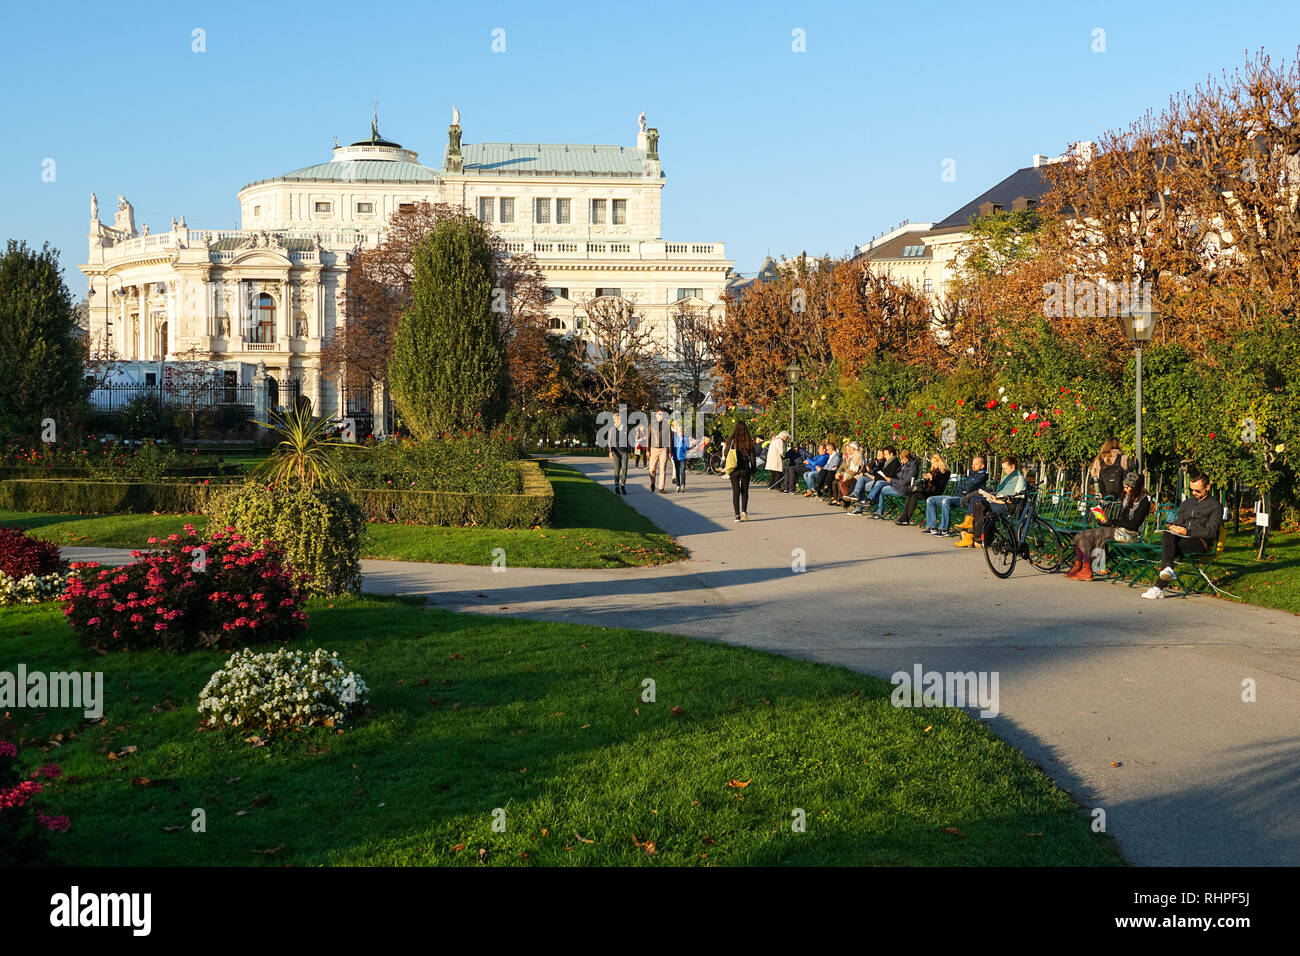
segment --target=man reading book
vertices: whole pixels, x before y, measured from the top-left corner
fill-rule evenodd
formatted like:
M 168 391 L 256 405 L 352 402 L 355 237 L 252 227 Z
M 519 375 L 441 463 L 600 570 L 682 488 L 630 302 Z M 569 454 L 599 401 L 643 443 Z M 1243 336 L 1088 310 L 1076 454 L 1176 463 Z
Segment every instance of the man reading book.
M 1215 548 L 1222 523 L 1222 507 L 1218 501 L 1209 496 L 1210 484 L 1208 477 L 1199 472 L 1192 476 L 1189 483 L 1192 496 L 1183 501 L 1175 517 L 1162 534 L 1162 567 L 1155 585 L 1142 594 L 1142 598 L 1159 599 L 1165 597 L 1165 588 L 1175 579 L 1174 564 L 1179 557 L 1186 554 L 1207 552 Z

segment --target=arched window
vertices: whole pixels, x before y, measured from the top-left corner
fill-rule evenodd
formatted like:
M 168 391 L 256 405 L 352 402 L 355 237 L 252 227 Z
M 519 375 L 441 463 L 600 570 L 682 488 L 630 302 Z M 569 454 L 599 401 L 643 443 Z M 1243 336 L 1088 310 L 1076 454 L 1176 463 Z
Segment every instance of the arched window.
M 557 317 L 551 317 L 549 321 L 549 326 L 550 330 L 555 330 L 559 331 L 564 329 L 565 327 L 563 320 Z
M 252 341 L 263 344 L 269 344 L 274 342 L 275 317 L 275 306 L 273 298 L 268 294 L 262 293 L 256 298 L 255 312 L 256 324 L 254 328 L 254 337 Z

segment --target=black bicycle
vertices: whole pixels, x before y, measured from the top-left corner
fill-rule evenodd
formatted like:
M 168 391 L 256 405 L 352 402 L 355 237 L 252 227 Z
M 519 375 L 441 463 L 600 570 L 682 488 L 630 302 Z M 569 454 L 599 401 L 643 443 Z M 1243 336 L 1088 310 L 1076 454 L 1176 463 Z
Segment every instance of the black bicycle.
M 1004 579 L 1012 575 L 1018 557 L 1024 557 L 1039 572 L 1050 573 L 1057 571 L 1065 561 L 1067 543 L 1050 524 L 1036 513 L 1037 493 L 1031 491 L 1010 496 L 1006 513 L 991 513 L 986 516 L 983 527 L 984 554 L 989 568 L 997 577 Z

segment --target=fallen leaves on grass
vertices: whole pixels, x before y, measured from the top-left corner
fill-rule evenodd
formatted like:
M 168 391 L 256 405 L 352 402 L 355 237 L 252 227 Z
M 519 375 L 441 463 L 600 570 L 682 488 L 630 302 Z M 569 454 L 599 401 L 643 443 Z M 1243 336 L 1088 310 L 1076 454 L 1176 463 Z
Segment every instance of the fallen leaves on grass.
M 967 836 L 959 827 L 943 827 L 943 833 L 963 837 Z
M 594 844 L 595 841 L 591 839 L 588 839 L 580 835 L 576 829 L 573 831 L 576 839 L 585 844 Z
M 742 781 L 735 779 L 728 782 L 727 786 L 737 789 L 742 789 L 748 786 L 752 781 L 752 777 L 748 780 Z
M 675 716 L 679 716 L 684 713 L 684 709 L 680 705 L 676 705 L 671 709 L 670 713 Z
M 635 845 L 642 850 L 648 855 L 652 855 L 656 853 L 655 843 L 649 840 L 641 841 L 634 833 L 632 838 Z

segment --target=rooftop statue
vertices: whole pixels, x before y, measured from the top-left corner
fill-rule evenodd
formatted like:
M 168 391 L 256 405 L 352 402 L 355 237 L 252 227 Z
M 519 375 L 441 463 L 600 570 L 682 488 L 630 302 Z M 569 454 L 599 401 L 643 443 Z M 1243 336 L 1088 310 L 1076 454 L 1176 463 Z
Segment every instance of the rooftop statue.
M 460 126 L 460 114 L 457 108 L 453 104 L 452 111 L 452 125 L 456 126 Z

